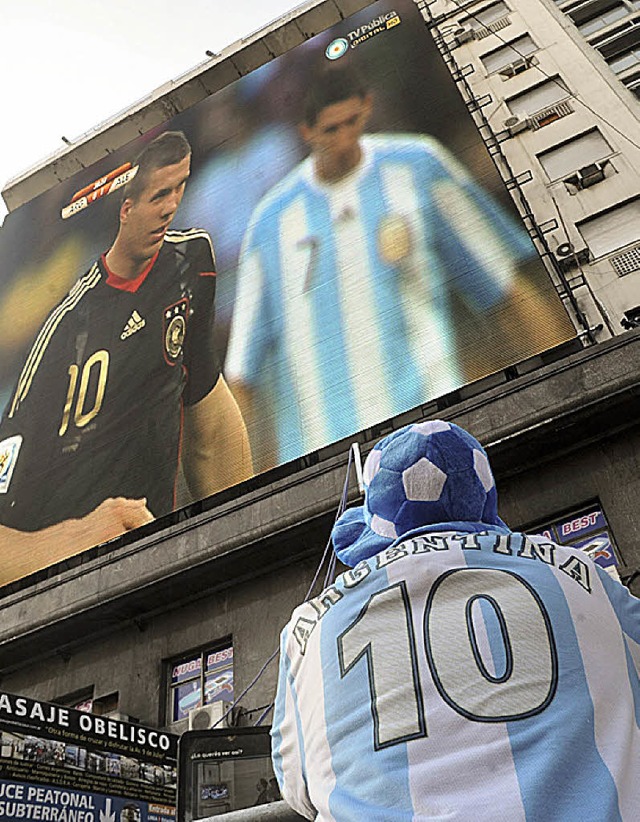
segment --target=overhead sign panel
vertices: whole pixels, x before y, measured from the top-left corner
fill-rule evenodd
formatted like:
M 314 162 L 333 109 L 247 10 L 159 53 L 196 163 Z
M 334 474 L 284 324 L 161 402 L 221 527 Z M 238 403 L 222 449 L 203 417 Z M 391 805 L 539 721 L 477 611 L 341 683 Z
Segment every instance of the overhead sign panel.
M 0 692 L 0 820 L 33 819 L 88 822 L 175 822 L 177 737 L 157 730 L 7 693 Z
M 347 437 L 571 338 L 575 332 L 417 7 L 409 0 L 380 0 L 213 95 L 9 215 L 0 234 L 0 403 L 5 408 L 0 433 L 0 560 L 0 582 L 7 583 L 249 477 Z

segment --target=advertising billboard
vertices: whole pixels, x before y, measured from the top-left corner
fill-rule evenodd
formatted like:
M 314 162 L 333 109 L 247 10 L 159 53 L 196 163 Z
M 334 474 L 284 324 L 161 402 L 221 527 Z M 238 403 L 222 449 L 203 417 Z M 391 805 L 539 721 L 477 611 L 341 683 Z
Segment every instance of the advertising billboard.
M 4 337 L 0 359 L 0 583 L 9 582 L 263 471 L 305 455 L 571 338 L 574 330 L 418 9 L 411 0 L 380 0 L 242 78 L 10 214 L 0 233 L 0 319 Z
M 225 648 L 198 653 L 190 656 L 172 666 L 169 684 L 169 722 L 176 722 L 188 718 L 193 709 L 216 702 L 232 703 L 234 699 L 233 647 L 229 646 Z
M 584 509 L 548 523 L 536 529 L 535 533 L 555 542 L 583 550 L 590 556 L 593 561 L 604 569 L 615 579 L 620 580 L 618 569 L 617 548 L 608 522 L 600 504 L 596 503 Z
M 176 822 L 177 737 L 157 730 L 7 693 L 0 691 L 0 820 L 10 822 L 21 819 L 75 820 L 79 822 Z

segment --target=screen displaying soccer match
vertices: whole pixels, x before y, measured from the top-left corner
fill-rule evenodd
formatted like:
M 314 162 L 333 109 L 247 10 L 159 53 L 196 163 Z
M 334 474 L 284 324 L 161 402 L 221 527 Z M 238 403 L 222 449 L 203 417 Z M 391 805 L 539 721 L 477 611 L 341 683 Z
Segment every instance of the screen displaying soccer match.
M 275 467 L 289 463 L 570 339 L 575 331 L 419 10 L 411 0 L 379 0 L 214 94 L 11 213 L 0 231 L 0 408 L 0 586 L 24 577 Z

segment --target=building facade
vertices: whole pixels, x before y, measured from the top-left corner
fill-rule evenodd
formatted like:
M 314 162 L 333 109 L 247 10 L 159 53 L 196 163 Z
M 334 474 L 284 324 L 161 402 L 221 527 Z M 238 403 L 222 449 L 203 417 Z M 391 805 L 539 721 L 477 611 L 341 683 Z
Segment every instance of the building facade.
M 472 99 L 480 102 L 485 127 L 499 144 L 495 157 L 506 158 L 514 180 L 521 180 L 523 190 L 562 275 L 562 286 L 574 294 L 579 309 L 592 327 L 601 326 L 595 333 L 597 339 L 619 333 L 633 319 L 638 303 L 638 144 L 638 105 L 632 56 L 640 38 L 638 10 L 621 3 L 611 26 L 603 4 L 527 2 L 510 8 L 506 3 L 452 3 L 430 4 L 429 9 L 455 70 L 461 71 Z

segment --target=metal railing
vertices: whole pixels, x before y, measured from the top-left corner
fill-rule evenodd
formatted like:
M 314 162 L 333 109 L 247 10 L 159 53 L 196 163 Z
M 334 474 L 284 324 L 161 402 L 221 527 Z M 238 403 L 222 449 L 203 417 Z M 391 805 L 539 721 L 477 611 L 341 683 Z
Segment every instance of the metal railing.
M 297 822 L 305 819 L 290 808 L 286 802 L 282 801 L 256 806 L 249 808 L 230 812 L 201 820 L 198 822 Z

